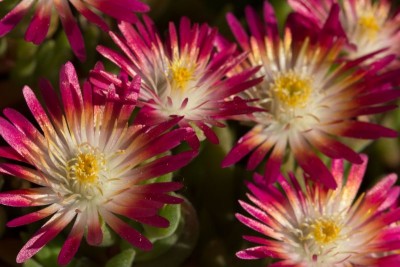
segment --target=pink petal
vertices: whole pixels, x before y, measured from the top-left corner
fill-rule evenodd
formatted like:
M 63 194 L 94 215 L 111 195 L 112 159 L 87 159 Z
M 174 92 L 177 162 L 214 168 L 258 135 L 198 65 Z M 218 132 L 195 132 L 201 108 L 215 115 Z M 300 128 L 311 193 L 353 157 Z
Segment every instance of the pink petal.
M 239 161 L 249 153 L 260 144 L 262 144 L 266 139 L 266 137 L 263 137 L 260 133 L 261 128 L 253 128 L 251 131 L 241 138 L 238 142 L 231 150 L 223 160 L 221 164 L 222 167 L 224 168 L 232 165 Z
M 229 13 L 226 16 L 229 27 L 230 25 L 231 30 L 234 35 L 236 39 L 240 45 L 245 51 L 249 49 L 249 44 L 248 46 L 249 38 L 246 32 L 241 24 L 233 14 Z
M 165 228 L 169 227 L 170 224 L 168 220 L 160 216 L 156 215 L 155 216 L 149 217 L 144 217 L 136 219 L 138 222 L 146 224 L 152 226 L 152 227 Z
M 266 23 L 266 30 L 269 36 L 275 40 L 279 38 L 279 34 L 278 30 L 277 19 L 275 15 L 274 9 L 271 4 L 267 1 L 265 1 L 264 4 L 263 10 L 265 25 Z
M 101 228 L 99 217 L 99 214 L 97 210 L 93 205 L 89 205 L 88 207 L 87 214 L 88 225 L 87 226 L 87 234 L 86 239 L 89 245 L 98 245 L 102 242 L 103 238 L 103 232 Z
M 17 150 L 17 152 L 29 162 L 32 163 L 37 158 L 37 154 L 40 154 L 41 152 L 34 142 L 31 140 L 27 139 L 25 135 L 24 135 L 13 126 L 9 122 L 2 118 L 0 118 L 0 134 L 8 144 L 12 147 Z
M 250 6 L 246 6 L 245 11 L 246 20 L 250 29 L 251 35 L 255 37 L 257 41 L 261 41 L 262 43 L 264 36 L 265 32 L 264 34 L 263 24 L 259 18 L 256 11 Z
M 49 216 L 55 213 L 60 209 L 60 205 L 56 204 L 53 204 L 41 210 L 27 214 L 23 216 L 14 219 L 8 222 L 7 225 L 9 227 L 16 227 L 33 223 Z
M 58 264 L 61 265 L 66 265 L 72 260 L 78 249 L 84 233 L 85 227 L 87 222 L 86 217 L 87 219 L 86 214 L 78 213 L 76 220 L 70 233 L 63 245 L 58 256 Z
M 43 178 L 43 174 L 36 170 L 31 168 L 10 163 L 0 163 L 0 173 L 1 173 L 17 177 L 18 178 L 24 179 L 38 185 L 47 186 L 48 182 L 44 179 Z
M 371 189 L 367 192 L 365 199 L 366 202 L 371 205 L 381 205 L 382 202 L 388 197 L 388 193 L 397 180 L 397 175 L 395 174 L 390 174 L 382 179 Z
M 100 212 L 106 223 L 118 234 L 124 239 L 130 243 L 134 246 L 146 251 L 151 250 L 152 248 L 152 243 L 145 237 L 137 231 L 111 213 L 102 209 Z
M 332 162 L 331 172 L 334 177 L 339 188 L 343 188 L 343 179 L 344 167 L 343 160 L 341 159 L 336 159 L 338 160 L 333 159 Z
M 323 131 L 327 130 L 332 133 L 335 133 L 342 136 L 347 137 L 366 139 L 376 139 L 382 137 L 390 137 L 394 138 L 398 136 L 397 132 L 391 129 L 378 125 L 365 122 L 357 121 L 346 121 L 333 125 L 324 127 Z
M 87 7 L 85 5 L 81 0 L 69 0 L 72 4 L 86 19 L 95 24 L 99 27 L 104 31 L 106 32 L 109 31 L 109 28 L 105 21 L 102 18 Z
M 50 27 L 51 11 L 53 4 L 51 1 L 38 2 L 35 13 L 31 21 L 25 34 L 25 41 L 32 42 L 37 45 L 41 43 L 45 38 Z
M 246 260 L 257 259 L 268 258 L 277 256 L 276 255 L 276 254 L 268 250 L 268 248 L 264 246 L 258 246 L 260 247 L 255 247 L 243 250 L 236 253 L 236 255 L 238 258 Z
M 265 173 L 264 177 L 265 177 L 266 184 L 270 184 L 275 182 L 279 176 L 283 157 L 284 156 L 287 143 L 286 138 L 284 138 L 277 142 L 275 146 L 272 151 L 271 155 L 267 161 L 265 168 Z
M 361 156 L 362 162 L 363 160 L 362 164 L 356 165 L 357 164 L 352 165 L 345 185 L 342 190 L 342 199 L 346 204 L 344 205 L 351 205 L 352 202 L 353 204 L 354 199 L 356 196 L 364 176 L 367 166 L 368 160 L 367 156 L 362 154 Z
M 188 164 L 197 154 L 198 152 L 188 151 L 176 155 L 166 156 L 155 160 L 145 165 L 139 167 L 129 172 L 128 176 L 135 179 L 133 180 L 137 182 L 149 179 L 160 176 L 165 174 L 179 169 Z
M 52 203 L 56 201 L 54 194 L 51 189 L 42 187 L 40 188 L 36 188 L 22 189 L 14 190 L 6 192 L 0 192 L 0 204 L 9 206 L 18 207 L 25 207 L 38 206 L 47 205 Z
M 59 101 L 59 99 L 53 88 L 51 84 L 48 80 L 43 79 L 39 79 L 39 86 L 41 90 L 41 94 L 44 100 L 45 104 L 46 107 L 54 123 L 60 123 L 57 125 L 61 125 L 61 119 L 63 115 L 62 107 Z
M 25 158 L 23 157 L 16 151 L 11 147 L 0 147 L 0 157 L 13 160 L 24 162 L 26 162 Z
M 358 164 L 362 163 L 362 160 L 360 156 L 350 148 L 343 144 L 331 138 L 327 135 L 321 131 L 315 130 L 317 131 L 311 131 L 304 134 L 308 141 L 313 145 L 320 151 L 329 157 L 335 159 L 344 158 L 350 162 Z
M 12 109 L 6 108 L 3 112 L 4 114 L 17 129 L 24 134 L 27 138 L 31 140 L 35 140 L 35 142 L 42 150 L 46 150 L 47 148 L 47 144 L 45 139 L 41 132 L 39 132 L 35 126 L 26 118 L 20 113 Z
M 70 210 L 63 213 L 59 213 L 53 216 L 56 219 L 51 220 L 47 223 L 35 233 L 33 237 L 25 244 L 18 254 L 16 259 L 17 263 L 21 263 L 26 261 L 34 255 L 63 230 L 68 223 L 72 220 L 75 215 L 75 211 Z
M 0 20 L 0 37 L 2 37 L 12 30 L 22 19 L 28 11 L 31 6 L 34 2 L 33 0 L 23 0 L 16 6 L 4 17 Z
M 337 187 L 336 181 L 330 172 L 321 160 L 313 153 L 312 149 L 309 145 L 301 135 L 297 134 L 298 135 L 293 136 L 289 139 L 290 145 L 297 161 L 302 168 L 306 173 L 310 175 L 311 179 L 319 181 L 329 188 L 334 189 Z
M 83 62 L 86 58 L 86 54 L 84 44 L 84 40 L 81 32 L 71 12 L 68 1 L 54 1 L 54 5 L 58 12 L 63 26 L 68 39 L 72 49 L 75 55 Z
M 23 89 L 23 94 L 27 104 L 34 117 L 38 123 L 45 133 L 50 133 L 54 132 L 54 128 L 45 111 L 33 92 L 29 87 L 25 86 Z
M 203 132 L 207 139 L 211 141 L 210 142 L 214 144 L 218 144 L 219 142 L 218 136 L 213 132 L 211 128 L 204 123 L 197 121 L 196 124 Z

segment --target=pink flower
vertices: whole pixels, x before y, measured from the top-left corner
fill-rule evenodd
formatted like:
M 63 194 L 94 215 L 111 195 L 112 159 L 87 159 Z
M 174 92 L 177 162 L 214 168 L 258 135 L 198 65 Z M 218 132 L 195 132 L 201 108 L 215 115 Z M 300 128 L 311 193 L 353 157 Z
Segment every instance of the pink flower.
M 300 27 L 302 22 L 296 15 L 289 18 L 283 39 L 279 38 L 276 22 L 272 8 L 269 3 L 265 1 L 264 10 L 264 23 L 257 16 L 255 10 L 249 7 L 245 11 L 251 33 L 250 37 L 233 14 L 228 14 L 228 22 L 237 40 L 244 51 L 249 53 L 249 57 L 244 66 L 262 66 L 257 74 L 264 77 L 263 82 L 246 91 L 248 99 L 260 99 L 253 104 L 268 111 L 263 113 L 254 113 L 253 120 L 254 128 L 244 135 L 223 161 L 223 166 L 229 166 L 237 162 L 251 152 L 247 168 L 254 169 L 271 152 L 265 167 L 266 183 L 272 183 L 277 176 L 286 153 L 290 154 L 311 178 L 319 180 L 330 188 L 336 188 L 336 181 L 314 151 L 319 151 L 331 158 L 343 158 L 353 163 L 361 163 L 361 157 L 347 146 L 338 141 L 338 137 L 347 137 L 365 139 L 376 139 L 380 137 L 397 137 L 397 132 L 375 124 L 356 120 L 357 116 L 381 113 L 397 107 L 386 103 L 400 96 L 400 90 L 393 90 L 390 84 L 400 70 L 392 71 L 380 75 L 376 73 L 393 60 L 391 55 L 379 61 L 369 64 L 367 68 L 358 70 L 357 66 L 370 58 L 366 57 L 343 63 L 337 60 L 345 40 L 332 34 L 331 29 L 337 27 L 338 8 L 334 8 L 322 30 L 310 33 L 312 37 L 307 37 L 304 33 L 307 25 Z M 224 43 L 219 45 L 223 50 Z
M 325 187 L 318 183 L 307 182 L 303 188 L 292 174 L 288 182 L 283 176 L 279 176 L 278 180 L 281 190 L 272 185 L 262 189 L 251 183 L 247 185 L 252 193 L 247 195 L 253 205 L 240 201 L 241 205 L 253 218 L 237 214 L 237 218 L 245 225 L 267 237 L 243 236 L 247 240 L 258 245 L 236 253 L 238 257 L 244 259 L 273 258 L 282 260 L 268 266 L 281 266 L 318 267 L 333 266 L 337 267 L 364 266 L 398 266 L 400 262 L 400 255 L 396 252 L 400 247 L 400 229 L 399 225 L 400 215 L 400 210 L 397 206 L 400 188 L 394 185 L 397 179 L 395 174 L 388 175 L 370 190 L 356 198 L 367 164 L 367 158 L 363 155 L 363 163 L 359 165 L 353 165 L 347 178 L 344 178 L 343 160 L 334 160 L 332 166 L 332 173 L 338 185 L 338 189 L 332 190 Z
M 321 27 L 327 18 L 333 4 L 340 2 L 341 10 L 340 17 L 340 21 L 344 31 L 347 36 L 351 46 L 346 47 L 347 57 L 353 59 L 381 50 L 386 50 L 378 56 L 382 57 L 390 54 L 394 54 L 398 57 L 400 54 L 400 50 L 397 44 L 400 42 L 400 31 L 398 26 L 400 22 L 400 15 L 392 10 L 391 1 L 385 0 L 380 1 L 368 0 L 346 0 L 342 1 L 332 0 L 288 0 L 289 3 L 295 11 L 307 17 Z M 396 59 L 392 64 L 398 66 L 399 63 Z
M 41 105 L 29 87 L 24 88 L 23 93 L 29 108 L 40 127 L 40 131 L 18 112 L 12 109 L 5 109 L 4 114 L 7 119 L 0 118 L 0 134 L 10 146 L 0 147 L 0 157 L 13 160 L 11 163 L 0 162 L 0 172 L 33 182 L 37 187 L 0 193 L 0 204 L 17 207 L 47 206 L 45 208 L 12 220 L 8 224 L 9 228 L 32 223 L 50 216 L 51 217 L 22 248 L 17 257 L 17 263 L 24 262 L 35 254 L 64 229 L 68 224 L 73 223 L 72 229 L 59 254 L 59 264 L 67 264 L 74 256 L 84 235 L 89 245 L 96 245 L 102 242 L 102 223 L 106 224 L 134 246 L 144 250 L 150 250 L 153 246 L 148 239 L 119 218 L 123 216 L 138 222 L 157 227 L 167 227 L 169 223 L 166 219 L 158 215 L 158 210 L 165 204 L 179 204 L 181 199 L 167 194 L 182 187 L 178 182 L 150 183 L 149 179 L 177 170 L 185 165 L 195 156 L 196 152 L 187 151 L 174 155 L 165 154 L 171 149 L 177 146 L 183 141 L 194 138 L 194 133 L 190 127 L 169 131 L 181 118 L 174 118 L 154 127 L 127 123 L 134 109 L 140 85 L 138 77 L 123 91 L 117 92 L 119 96 L 109 95 L 110 99 L 125 99 L 125 101 L 105 101 L 101 106 L 95 105 L 92 87 L 86 82 L 81 90 L 74 67 L 71 63 L 67 63 L 60 72 L 61 103 L 49 82 L 41 80 L 41 88 L 46 108 Z
M 80 60 L 85 60 L 86 55 L 83 37 L 71 11 L 69 2 L 87 19 L 98 26 L 105 31 L 110 30 L 103 19 L 88 7 L 92 7 L 116 19 L 134 23 L 137 19 L 134 12 L 146 12 L 150 9 L 147 5 L 137 0 L 120 0 L 116 1 L 110 0 L 54 0 L 38 0 L 36 4 L 34 0 L 22 0 L 17 6 L 4 17 L 0 21 L 0 38 L 9 32 L 17 25 L 30 9 L 32 5 L 36 6 L 36 10 L 25 35 L 25 40 L 39 45 L 46 37 L 50 24 L 51 14 L 54 6 L 58 13 L 73 51 Z
M 182 18 L 178 30 L 173 23 L 169 23 L 169 36 L 165 41 L 159 36 L 152 21 L 147 16 L 143 16 L 143 22 L 138 22 L 133 26 L 123 21 L 119 25 L 123 37 L 111 32 L 112 38 L 122 51 L 123 55 L 103 46 L 98 47 L 99 52 L 118 66 L 131 77 L 138 75 L 142 78 L 142 86 L 139 99 L 143 108 L 142 116 L 137 120 L 152 124 L 156 124 L 174 116 L 180 116 L 184 118 L 179 122 L 180 126 L 192 126 L 199 133 L 203 132 L 206 137 L 214 143 L 218 143 L 218 138 L 211 129 L 211 126 L 223 127 L 222 120 L 238 114 L 247 114 L 259 109 L 248 106 L 248 102 L 235 95 L 260 82 L 260 78 L 249 79 L 257 72 L 257 68 L 250 68 L 230 78 L 226 78 L 227 73 L 245 59 L 245 55 L 236 55 L 234 45 L 217 54 L 213 46 L 216 37 L 217 31 L 205 24 L 200 25 L 196 24 L 192 25 L 187 18 Z M 101 76 L 108 82 L 117 79 L 112 75 L 99 70 Z

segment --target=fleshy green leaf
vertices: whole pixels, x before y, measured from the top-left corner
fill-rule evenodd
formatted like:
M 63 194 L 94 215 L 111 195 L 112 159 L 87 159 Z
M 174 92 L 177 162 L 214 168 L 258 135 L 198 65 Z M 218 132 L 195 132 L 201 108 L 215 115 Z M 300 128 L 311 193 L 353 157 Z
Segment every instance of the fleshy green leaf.
M 167 228 L 160 228 L 143 225 L 145 232 L 145 236 L 149 238 L 152 242 L 153 241 L 171 236 L 176 230 L 178 227 L 179 222 L 181 217 L 181 206 L 179 205 L 166 205 L 165 207 L 161 209 L 159 215 L 167 219 L 170 223 L 169 227 Z
M 98 246 L 101 247 L 106 247 L 111 246 L 115 243 L 117 239 L 116 234 L 112 231 L 110 229 L 107 225 L 103 223 L 102 227 L 103 237 L 102 243 Z
M 33 259 L 29 259 L 29 260 L 23 263 L 23 267 L 43 267 L 43 265 L 42 265 L 35 260 Z
M 132 264 L 135 257 L 135 253 L 134 249 L 126 249 L 112 258 L 106 263 L 105 267 L 130 267 Z

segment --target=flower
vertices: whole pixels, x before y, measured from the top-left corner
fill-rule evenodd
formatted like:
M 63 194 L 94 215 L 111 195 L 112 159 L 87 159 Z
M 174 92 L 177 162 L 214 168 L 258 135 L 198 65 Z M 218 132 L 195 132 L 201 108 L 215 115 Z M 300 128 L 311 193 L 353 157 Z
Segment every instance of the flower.
M 116 19 L 134 23 L 137 19 L 133 12 L 146 12 L 150 9 L 147 5 L 137 0 L 121 0 L 117 1 L 109 0 L 100 1 L 92 0 L 37 0 L 35 13 L 25 34 L 25 40 L 37 44 L 42 43 L 46 36 L 49 29 L 52 9 L 55 8 L 59 14 L 63 26 L 74 53 L 81 61 L 85 60 L 86 56 L 83 37 L 70 9 L 69 1 L 86 19 L 98 26 L 106 32 L 109 28 L 103 19 L 88 7 L 92 7 Z M 22 19 L 36 1 L 28 0 L 22 0 L 7 14 L 0 20 L 0 37 L 4 36 L 14 28 Z
M 98 46 L 98 51 L 132 77 L 139 75 L 142 79 L 142 86 L 139 98 L 144 110 L 142 118 L 136 118 L 152 124 L 157 124 L 173 116 L 183 116 L 179 126 L 190 126 L 197 130 L 201 130 L 210 141 L 217 143 L 218 139 L 214 132 L 209 128 L 213 126 L 225 126 L 220 120 L 239 114 L 246 114 L 259 109 L 247 105 L 249 101 L 235 95 L 260 82 L 260 78 L 248 79 L 256 72 L 258 68 L 251 68 L 229 78 L 225 78 L 227 73 L 244 60 L 245 55 L 236 55 L 234 45 L 219 53 L 215 53 L 213 43 L 216 38 L 217 31 L 204 24 L 200 25 L 196 24 L 192 25 L 186 17 L 181 19 L 178 31 L 173 23 L 169 23 L 169 37 L 163 42 L 150 18 L 143 16 L 143 23 L 139 21 L 134 26 L 122 21 L 119 26 L 123 36 L 118 36 L 111 32 L 111 37 L 123 52 L 124 56 L 104 46 Z M 99 74 L 104 76 L 107 81 L 116 80 L 111 75 L 103 71 Z
M 249 99 L 260 99 L 253 104 L 268 111 L 264 113 L 254 113 L 253 119 L 255 126 L 239 140 L 237 145 L 230 151 L 222 163 L 224 167 L 232 165 L 251 152 L 248 164 L 248 169 L 254 169 L 266 156 L 271 151 L 265 167 L 266 183 L 272 183 L 279 173 L 281 164 L 287 149 L 304 171 L 331 188 L 336 188 L 336 183 L 331 174 L 316 154 L 313 148 L 331 158 L 343 158 L 353 163 L 361 163 L 361 157 L 347 146 L 338 141 L 338 137 L 348 137 L 366 139 L 375 139 L 381 137 L 397 137 L 397 132 L 378 125 L 357 120 L 358 116 L 380 113 L 397 107 L 386 103 L 400 96 L 400 91 L 392 88 L 389 81 L 400 72 L 395 70 L 377 75 L 378 71 L 390 62 L 391 56 L 369 65 L 364 70 L 356 67 L 370 57 L 367 57 L 346 62 L 338 62 L 337 59 L 344 43 L 344 39 L 333 36 L 329 30 L 336 25 L 337 8 L 333 9 L 326 23 L 320 32 L 314 32 L 310 29 L 312 36 L 306 39 L 300 31 L 293 32 L 292 26 L 299 30 L 297 17 L 289 17 L 283 40 L 279 38 L 276 22 L 270 3 L 265 2 L 264 13 L 266 20 L 264 24 L 259 20 L 254 9 L 250 7 L 246 8 L 246 14 L 251 33 L 250 38 L 233 14 L 228 14 L 227 18 L 232 31 L 243 50 L 249 52 L 249 59 L 246 64 L 252 66 L 263 65 L 258 74 L 265 77 L 262 83 L 246 91 Z
M 180 204 L 181 199 L 167 194 L 182 187 L 176 182 L 153 183 L 148 180 L 176 170 L 187 164 L 196 154 L 195 149 L 174 155 L 165 155 L 169 150 L 177 146 L 183 141 L 194 138 L 194 133 L 191 128 L 184 128 L 168 131 L 180 118 L 171 119 L 155 127 L 136 124 L 131 125 L 127 122 L 134 110 L 140 84 L 137 77 L 125 91 L 115 91 L 120 95 L 116 98 L 127 101 L 105 101 L 104 106 L 93 105 L 93 89 L 87 81 L 81 90 L 75 70 L 71 63 L 67 63 L 60 72 L 60 86 L 62 105 L 49 82 L 41 81 L 42 95 L 47 108 L 43 108 L 29 87 L 24 88 L 23 93 L 29 108 L 40 127 L 41 131 L 14 109 L 4 109 L 4 115 L 8 120 L 0 117 L 0 134 L 9 145 L 0 149 L 0 157 L 13 160 L 11 163 L 0 162 L 0 172 L 27 180 L 39 186 L 0 193 L 0 204 L 18 207 L 48 206 L 37 211 L 12 220 L 8 224 L 9 228 L 24 225 L 52 216 L 22 248 L 17 257 L 17 263 L 23 262 L 30 258 L 73 221 L 72 229 L 60 252 L 58 260 L 60 264 L 67 264 L 76 253 L 84 233 L 89 244 L 96 245 L 102 242 L 102 233 L 101 226 L 103 221 L 123 238 L 130 242 L 133 246 L 146 250 L 152 249 L 152 245 L 148 239 L 119 218 L 123 216 L 138 222 L 157 227 L 168 227 L 168 221 L 156 213 L 165 204 Z
M 370 190 L 356 198 L 367 164 L 367 157 L 363 156 L 363 163 L 359 165 L 353 165 L 345 183 L 343 160 L 334 160 L 332 166 L 332 173 L 339 187 L 335 190 L 329 189 L 318 183 L 308 182 L 303 189 L 294 176 L 290 175 L 291 184 L 281 175 L 278 179 L 282 191 L 272 185 L 263 189 L 251 183 L 248 186 L 251 192 L 248 196 L 253 205 L 240 201 L 241 206 L 255 219 L 237 214 L 237 218 L 245 225 L 267 237 L 243 236 L 246 240 L 258 244 L 258 246 L 240 251 L 236 255 L 243 259 L 254 259 L 270 257 L 282 260 L 269 266 L 312 266 L 316 267 L 341 266 L 397 266 L 400 262 L 400 255 L 393 252 L 400 248 L 399 238 L 400 230 L 398 223 L 400 219 L 400 209 L 396 206 L 400 191 L 398 186 L 393 186 L 397 179 L 395 174 L 388 175 L 379 182 Z
M 348 38 L 351 45 L 346 48 L 348 58 L 353 59 L 384 49 L 385 51 L 378 56 L 381 57 L 391 54 L 400 55 L 400 49 L 395 44 L 400 42 L 400 33 L 398 25 L 400 22 L 400 16 L 396 13 L 391 13 L 391 1 L 356 0 L 354 1 L 346 0 L 341 3 L 342 11 L 340 15 L 340 22 Z M 333 4 L 339 2 L 335 0 L 314 1 L 312 0 L 288 0 L 289 3 L 295 11 L 300 13 L 319 25 L 322 25 L 328 16 L 329 11 Z M 398 60 L 391 63 L 398 65 Z

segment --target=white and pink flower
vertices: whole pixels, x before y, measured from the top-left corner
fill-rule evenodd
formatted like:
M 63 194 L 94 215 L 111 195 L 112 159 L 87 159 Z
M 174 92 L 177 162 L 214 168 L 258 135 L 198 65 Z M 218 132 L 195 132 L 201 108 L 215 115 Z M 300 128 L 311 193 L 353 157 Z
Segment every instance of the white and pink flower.
M 244 259 L 275 258 L 279 260 L 268 266 L 315 267 L 342 267 L 363 266 L 367 267 L 398 266 L 400 262 L 400 255 L 398 251 L 400 247 L 400 210 L 398 206 L 398 200 L 400 188 L 394 185 L 397 179 L 396 174 L 391 174 L 383 178 L 371 189 L 365 193 L 358 193 L 367 165 L 367 157 L 363 156 L 363 163 L 359 165 L 353 165 L 346 179 L 342 160 L 334 160 L 331 172 L 339 187 L 335 190 L 329 189 L 318 183 L 314 183 L 308 180 L 303 188 L 291 173 L 289 181 L 281 175 L 277 179 L 281 189 L 273 185 L 259 187 L 251 182 L 248 186 L 251 192 L 248 196 L 252 204 L 240 201 L 241 206 L 252 216 L 250 218 L 237 213 L 237 218 L 248 227 L 260 233 L 266 237 L 244 236 L 245 239 L 258 245 L 238 252 L 237 257 Z M 256 179 L 261 179 L 256 174 Z
M 12 227 L 29 224 L 50 216 L 50 218 L 23 247 L 17 257 L 17 262 L 21 263 L 32 257 L 67 226 L 72 223 L 72 229 L 61 250 L 58 260 L 60 264 L 67 264 L 74 256 L 84 235 L 90 245 L 101 244 L 103 235 L 101 228 L 103 222 L 134 246 L 146 250 L 152 249 L 151 241 L 118 217 L 122 216 L 138 222 L 156 227 L 166 227 L 170 224 L 166 219 L 158 215 L 158 211 L 166 204 L 179 204 L 182 199 L 169 195 L 170 192 L 180 189 L 182 185 L 176 182 L 151 183 L 150 179 L 175 171 L 187 164 L 196 154 L 197 147 L 171 156 L 169 150 L 188 140 L 197 140 L 191 128 L 182 128 L 170 130 L 181 118 L 174 118 L 154 127 L 137 124 L 130 124 L 128 120 L 134 111 L 141 81 L 136 77 L 129 86 L 121 90 L 110 90 L 108 96 L 97 106 L 99 95 L 95 96 L 91 86 L 87 81 L 81 90 L 74 67 L 71 63 L 67 63 L 60 72 L 60 83 L 61 101 L 48 81 L 41 80 L 41 87 L 46 109 L 41 105 L 31 89 L 25 86 L 23 93 L 29 108 L 40 128 L 39 130 L 22 115 L 13 109 L 4 109 L 4 118 L 0 118 L 0 134 L 9 145 L 0 147 L 0 157 L 11 160 L 11 162 L 0 162 L 0 173 L 14 176 L 28 181 L 38 186 L 0 193 L 0 204 L 15 207 L 26 207 L 47 206 L 39 210 L 10 221 L 7 226 Z
M 109 30 L 107 23 L 96 13 L 90 9 L 93 8 L 116 19 L 134 23 L 137 19 L 134 12 L 147 12 L 149 7 L 138 0 L 120 0 L 116 1 L 110 0 L 38 0 L 22 0 L 14 8 L 0 20 L 0 37 L 4 36 L 16 26 L 30 10 L 33 5 L 36 9 L 29 26 L 25 34 L 25 40 L 37 44 L 42 43 L 46 36 L 50 26 L 51 14 L 54 8 L 58 13 L 73 51 L 80 60 L 84 60 L 86 56 L 83 37 L 71 10 L 70 5 L 74 6 L 77 11 L 83 15 L 86 19 L 95 24 L 105 31 Z
M 331 188 L 336 188 L 336 181 L 316 153 L 320 152 L 333 159 L 343 158 L 353 163 L 361 163 L 361 157 L 349 147 L 342 143 L 338 138 L 345 137 L 364 139 L 376 139 L 382 137 L 396 137 L 398 132 L 376 124 L 357 120 L 358 116 L 376 114 L 396 108 L 396 105 L 388 103 L 400 96 L 400 91 L 393 88 L 391 84 L 399 74 L 399 70 L 382 73 L 378 72 L 393 60 L 393 56 L 388 56 L 381 60 L 368 64 L 367 68 L 357 68 L 371 57 L 366 57 L 344 62 L 338 60 L 346 39 L 341 37 L 338 22 L 338 6 L 334 6 L 326 22 L 321 29 L 313 28 L 312 24 L 307 25 L 303 18 L 295 15 L 289 16 L 283 38 L 279 36 L 276 19 L 271 5 L 266 1 L 264 7 L 264 21 L 260 20 L 253 8 L 247 7 L 245 12 L 251 34 L 249 35 L 233 14 L 228 14 L 227 19 L 233 33 L 244 52 L 249 54 L 248 59 L 240 66 L 244 68 L 262 65 L 257 75 L 264 78 L 261 83 L 244 92 L 245 98 L 258 100 L 252 104 L 268 112 L 254 112 L 252 117 L 242 118 L 253 123 L 254 127 L 238 141 L 237 145 L 232 149 L 223 161 L 224 167 L 234 164 L 250 153 L 248 168 L 253 169 L 268 157 L 265 167 L 265 183 L 273 183 L 286 156 L 291 154 L 304 171 Z M 221 50 L 225 49 L 225 42 L 220 41 L 219 46 Z
M 160 37 L 152 20 L 146 16 L 143 16 L 143 23 L 140 21 L 134 25 L 122 21 L 119 25 L 123 37 L 111 32 L 111 36 L 122 52 L 121 54 L 103 46 L 98 46 L 98 51 L 132 77 L 139 75 L 142 79 L 142 87 L 139 98 L 144 111 L 141 118 L 144 123 L 156 124 L 174 116 L 183 116 L 178 125 L 185 127 L 190 126 L 202 133 L 211 141 L 217 144 L 218 138 L 210 127 L 214 126 L 223 127 L 223 120 L 239 114 L 247 114 L 259 110 L 248 105 L 249 100 L 245 100 L 236 95 L 260 82 L 262 78 L 250 78 L 258 71 L 257 67 L 250 68 L 230 78 L 226 78 L 227 74 L 245 59 L 245 54 L 237 55 L 234 44 L 218 54 L 215 50 L 214 43 L 218 31 L 205 24 L 191 24 L 187 18 L 181 18 L 178 30 L 173 23 L 169 24 L 168 38 L 164 41 Z M 106 84 L 116 79 L 116 77 L 99 69 L 101 75 L 107 80 Z
M 346 57 L 350 59 L 358 58 L 375 52 L 385 50 L 377 56 L 382 57 L 393 54 L 398 58 L 400 55 L 400 47 L 397 45 L 400 41 L 400 31 L 399 26 L 400 20 L 400 16 L 398 11 L 393 10 L 392 1 L 386 0 L 381 0 L 377 1 L 371 0 L 346 0 L 342 1 L 332 0 L 288 0 L 289 3 L 295 11 L 307 17 L 317 25 L 321 27 L 328 17 L 330 10 L 334 4 L 339 3 L 341 10 L 339 19 L 345 34 L 350 44 L 345 49 L 347 53 Z M 399 66 L 399 61 L 397 60 L 392 62 L 391 67 Z

